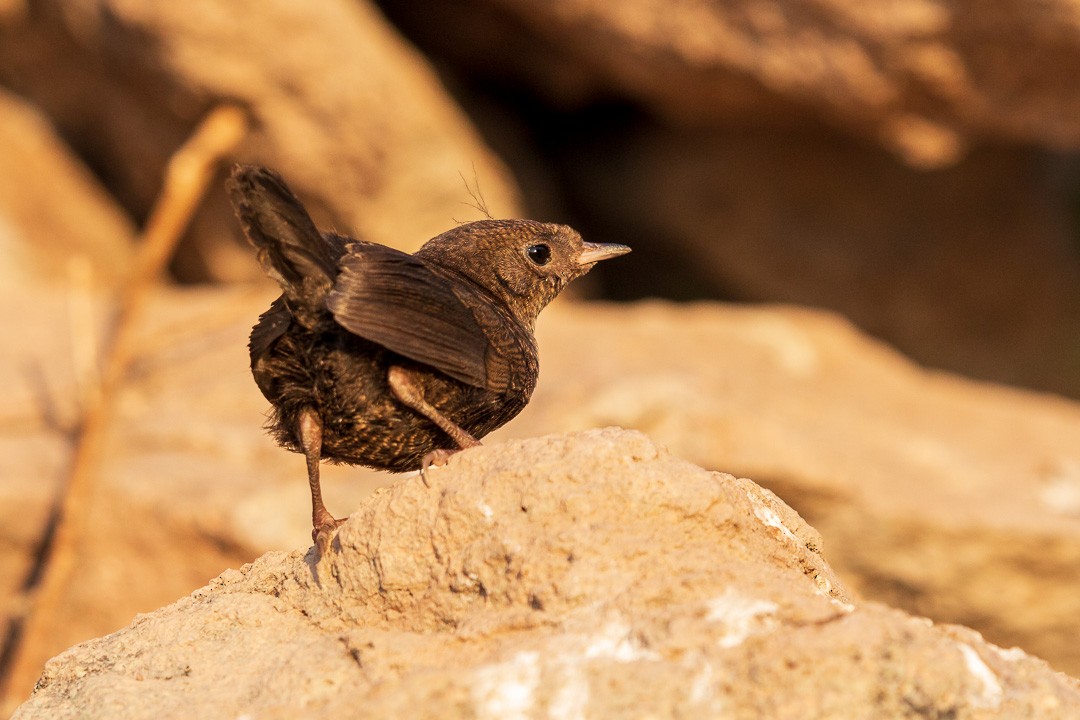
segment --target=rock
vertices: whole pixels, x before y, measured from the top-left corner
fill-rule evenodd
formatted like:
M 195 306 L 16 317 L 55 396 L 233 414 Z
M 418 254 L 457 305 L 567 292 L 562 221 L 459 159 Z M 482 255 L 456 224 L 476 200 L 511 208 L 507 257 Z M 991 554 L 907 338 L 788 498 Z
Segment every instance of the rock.
M 1070 639 L 1080 634 L 1080 408 L 1064 400 L 981 384 L 920 368 L 831 315 L 793 308 L 647 303 L 626 307 L 557 303 L 541 315 L 538 330 L 542 372 L 537 392 L 525 413 L 489 439 L 491 444 L 518 437 L 612 425 L 639 428 L 698 465 L 752 477 L 776 492 L 823 532 L 836 571 L 867 596 L 940 621 L 970 625 L 998 644 L 1018 646 L 1073 674 L 1080 674 L 1080 657 Z M 71 599 L 55 620 L 56 636 L 40 653 L 42 662 L 73 643 L 120 628 L 137 612 L 149 611 L 199 586 L 219 572 L 273 549 L 290 549 L 309 542 L 310 514 L 302 457 L 277 448 L 261 430 L 267 405 L 250 379 L 245 345 L 248 329 L 273 296 L 258 288 L 214 289 L 161 290 L 145 319 L 137 359 L 117 403 L 81 550 Z M 31 376 L 19 371 L 28 362 L 55 363 L 54 386 L 63 400 L 66 337 L 62 301 L 38 303 L 35 295 L 13 304 L 0 286 L 0 300 L 32 321 L 34 342 L 20 355 L 1 353 L 4 397 L 27 413 L 20 426 L 41 428 L 34 443 L 8 425 L 1 433 L 5 507 L 20 509 L 0 526 L 12 534 L 12 553 L 31 553 L 50 495 L 40 481 L 61 470 L 68 436 L 43 420 Z M 325 498 L 339 517 L 395 477 L 348 466 L 325 466 Z M 117 596 L 117 583 L 132 584 L 132 590 Z
M 80 510 L 84 521 L 69 591 L 52 624 L 52 636 L 35 652 L 41 662 L 74 643 L 124 627 L 135 613 L 149 611 L 199 587 L 227 567 L 235 567 L 270 549 L 290 548 L 309 539 L 310 513 L 301 457 L 282 452 L 262 431 L 267 405 L 250 378 L 245 340 L 253 320 L 272 298 L 264 288 L 160 290 L 145 314 L 145 325 L 136 339 L 135 360 L 116 398 L 88 504 Z M 76 296 L 37 284 L 0 286 L 0 303 L 21 325 L 0 344 L 0 401 L 8 411 L 0 431 L 0 616 L 5 623 L 27 607 L 22 592 L 70 461 L 84 394 L 93 385 L 99 341 L 110 299 L 89 292 Z M 323 470 L 329 506 L 342 514 L 390 476 L 338 466 Z
M 100 328 L 98 314 L 89 312 L 89 328 L 82 325 L 73 317 L 71 295 L 45 282 L 26 282 L 25 278 L 20 282 L 0 283 L 0 304 L 9 320 L 2 327 L 4 339 L 0 346 L 0 404 L 5 410 L 0 429 L 0 621 L 5 625 L 24 610 L 23 587 L 32 567 L 69 459 L 71 429 L 76 421 L 87 369 L 78 353 L 79 341 Z M 83 302 L 101 297 L 79 293 L 76 297 Z M 55 652 L 63 645 L 59 641 L 49 649 Z M 72 637 L 74 642 L 90 635 Z
M 489 78 L 508 86 L 526 84 L 560 107 L 579 106 L 611 98 L 626 98 L 675 125 L 792 126 L 812 115 L 855 135 L 875 139 L 914 167 L 938 167 L 956 162 L 970 146 L 988 140 L 1064 149 L 1080 148 L 1080 96 L 1069 69 L 1080 54 L 1080 36 L 1075 31 L 1074 7 L 1069 0 L 1056 0 L 1036 6 L 1016 0 L 986 8 L 961 1 L 904 0 L 872 8 L 856 0 L 726 3 L 686 0 L 677 3 L 627 2 L 614 5 L 598 1 L 475 0 L 436 10 L 418 2 L 383 3 L 392 17 L 424 46 L 455 63 L 463 74 Z
M 112 285 L 124 276 L 131 262 L 134 244 L 134 228 L 130 218 L 123 213 L 89 170 L 74 155 L 40 112 L 22 99 L 0 88 L 0 147 L 6 148 L 0 157 L 0 283 L 10 286 L 43 281 L 56 288 L 67 286 L 73 294 Z
M 517 215 L 515 184 L 444 90 L 425 60 L 408 47 L 367 2 L 335 0 L 301 8 L 285 1 L 220 3 L 209 0 L 179 5 L 102 0 L 38 3 L 30 10 L 0 12 L 0 80 L 41 105 L 73 145 L 97 168 L 112 191 L 137 218 L 145 217 L 158 194 L 164 163 L 210 106 L 223 101 L 236 101 L 251 111 L 255 129 L 238 156 L 279 169 L 325 225 L 412 250 L 455 222 L 478 217 L 462 178 L 479 187 L 493 215 Z M 185 277 L 249 278 L 262 274 L 245 247 L 220 242 L 228 230 L 240 238 L 223 192 L 217 192 L 204 204 L 178 260 L 177 271 Z
M 1037 8 L 1015 0 L 975 12 L 966 3 L 905 0 L 870 9 L 855 0 L 721 3 L 690 0 L 677 3 L 485 0 L 444 5 L 400 0 L 382 3 L 394 22 L 472 92 L 461 95 L 487 137 L 499 138 L 507 115 L 529 130 L 499 147 L 519 178 L 536 178 L 538 165 L 555 177 L 578 226 L 595 240 L 632 244 L 635 258 L 595 273 L 619 299 L 653 297 L 798 303 L 833 310 L 923 363 L 975 377 L 1080 397 L 1080 256 L 1077 244 L 1077 162 L 1060 150 L 1079 146 L 1079 95 L 1069 74 L 1046 68 L 1044 58 L 1059 57 L 1060 67 L 1071 67 L 1080 53 L 1071 4 L 1058 0 Z M 531 143 L 541 148 L 539 160 L 515 149 Z
M 0 406 L 4 407 L 0 443 L 0 623 L 5 624 L 25 606 L 20 596 L 67 459 L 68 436 L 96 365 L 96 351 L 109 292 L 132 265 L 134 225 L 54 131 L 45 117 L 22 99 L 0 89 L 0 252 L 0 300 L 6 321 L 0 324 Z
M 629 308 L 594 306 L 579 311 L 558 307 L 544 313 L 537 328 L 542 367 L 539 391 L 510 432 L 569 430 L 615 424 L 641 430 L 696 464 L 750 477 L 774 491 L 824 534 L 831 563 L 846 581 L 867 596 L 937 620 L 973 626 L 999 645 L 1019 645 L 1071 674 L 1080 675 L 1080 650 L 1071 638 L 1080 637 L 1080 405 L 1060 398 L 975 382 L 921 368 L 833 316 L 790 307 L 744 308 L 706 304 L 679 306 L 652 303 Z
M 856 707 L 867 717 L 935 716 L 995 718 L 1064 717 L 1080 712 L 1080 684 L 1016 650 L 1001 650 L 964 628 L 941 627 L 873 603 L 853 602 L 821 555 L 819 535 L 776 497 L 747 480 L 703 470 L 671 456 L 638 433 L 612 429 L 512 442 L 465 452 L 431 475 L 431 488 L 411 476 L 369 496 L 341 529 L 327 558 L 274 552 L 112 635 L 76 647 L 49 662 L 32 698 L 13 717 L 148 718 L 178 713 L 210 717 L 319 715 L 441 717 L 606 717 L 618 715 L 848 718 Z
M 949 169 L 928 173 L 906 168 L 878 149 L 844 141 L 827 132 L 780 133 L 765 131 L 676 131 L 641 127 L 583 142 L 579 151 L 567 155 L 576 198 L 590 198 L 594 218 L 612 237 L 631 244 L 641 255 L 618 270 L 636 275 L 621 280 L 622 296 L 715 296 L 806 305 L 833 310 L 922 363 L 976 377 L 1080 397 L 1080 258 L 1078 254 L 1075 191 L 1044 155 L 1030 149 L 982 148 Z M 674 258 L 685 266 L 656 272 Z

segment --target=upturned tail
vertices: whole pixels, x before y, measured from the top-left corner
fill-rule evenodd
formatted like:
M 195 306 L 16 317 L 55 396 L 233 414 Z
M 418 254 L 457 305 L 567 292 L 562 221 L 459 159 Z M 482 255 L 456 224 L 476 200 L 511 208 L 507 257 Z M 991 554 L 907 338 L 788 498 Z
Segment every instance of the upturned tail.
M 235 164 L 226 185 L 230 199 L 247 239 L 257 250 L 258 258 L 265 272 L 280 284 L 287 305 L 295 318 L 306 327 L 313 327 L 326 312 L 325 300 L 338 272 L 337 266 L 343 247 L 322 235 L 301 203 L 276 172 L 260 166 Z

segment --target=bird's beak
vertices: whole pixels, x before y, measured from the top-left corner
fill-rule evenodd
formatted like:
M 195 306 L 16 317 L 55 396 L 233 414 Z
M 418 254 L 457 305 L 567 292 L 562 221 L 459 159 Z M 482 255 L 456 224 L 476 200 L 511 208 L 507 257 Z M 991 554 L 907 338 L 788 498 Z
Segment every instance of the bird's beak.
M 627 246 L 618 244 L 603 244 L 583 242 L 583 250 L 577 259 L 577 263 L 582 266 L 623 255 L 631 252 L 631 248 Z

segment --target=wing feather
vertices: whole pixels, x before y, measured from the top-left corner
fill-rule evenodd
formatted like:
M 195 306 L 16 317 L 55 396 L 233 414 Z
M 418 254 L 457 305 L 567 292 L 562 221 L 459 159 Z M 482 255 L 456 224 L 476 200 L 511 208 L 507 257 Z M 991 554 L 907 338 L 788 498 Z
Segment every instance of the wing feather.
M 249 342 L 249 351 L 253 365 L 260 358 L 267 354 L 278 338 L 282 336 L 288 328 L 292 317 L 285 304 L 285 297 L 280 295 L 271 305 L 269 309 L 262 314 L 250 333 Z
M 489 340 L 473 313 L 455 294 L 448 280 L 436 274 L 418 258 L 382 245 L 365 243 L 350 245 L 340 264 L 340 272 L 327 299 L 327 306 L 339 324 L 354 334 L 377 343 L 396 353 L 434 368 L 457 380 L 481 388 L 489 387 L 486 359 L 489 351 Z

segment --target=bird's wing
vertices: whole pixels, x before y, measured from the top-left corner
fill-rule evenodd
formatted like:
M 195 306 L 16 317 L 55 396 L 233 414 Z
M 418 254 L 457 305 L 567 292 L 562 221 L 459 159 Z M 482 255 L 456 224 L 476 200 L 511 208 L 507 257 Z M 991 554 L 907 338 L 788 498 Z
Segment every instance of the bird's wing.
M 271 305 L 269 309 L 259 316 L 259 320 L 250 333 L 249 344 L 249 351 L 253 366 L 256 361 L 267 353 L 279 337 L 284 334 L 289 326 L 292 317 L 286 305 L 284 296 L 279 296 Z
M 449 281 L 436 274 L 418 258 L 382 245 L 365 243 L 351 245 L 340 263 L 340 272 L 327 299 L 327 306 L 339 324 L 354 334 L 379 344 L 398 354 L 432 367 L 457 380 L 481 388 L 490 388 L 486 359 L 489 351 L 489 340 L 473 313 L 454 293 Z

